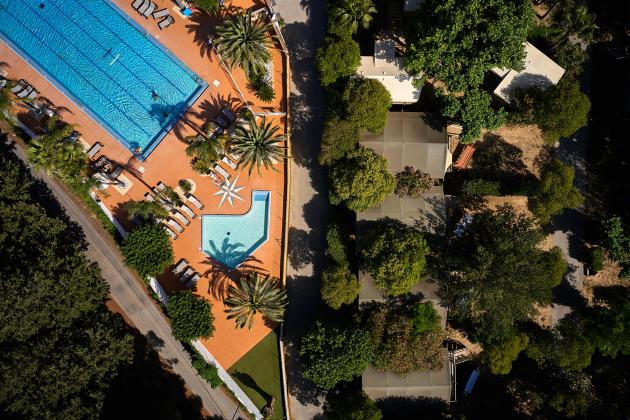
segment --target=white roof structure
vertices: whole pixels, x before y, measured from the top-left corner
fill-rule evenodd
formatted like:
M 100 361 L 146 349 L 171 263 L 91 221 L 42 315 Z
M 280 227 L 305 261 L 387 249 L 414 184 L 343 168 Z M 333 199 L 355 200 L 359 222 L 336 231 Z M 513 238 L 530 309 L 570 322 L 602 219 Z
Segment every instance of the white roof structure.
M 503 78 L 493 93 L 509 104 L 513 93 L 516 89 L 525 89 L 535 87 L 543 90 L 552 85 L 556 85 L 566 71 L 535 47 L 526 41 L 525 46 L 526 55 L 524 64 L 525 68 L 521 71 L 517 71 L 512 69 L 494 68 L 490 71 Z
M 417 102 L 420 96 L 421 88 L 413 87 L 413 82 L 414 78 L 407 73 L 403 68 L 403 64 L 404 57 L 395 57 L 395 41 L 391 40 L 376 40 L 374 48 L 374 56 L 362 56 L 360 66 L 357 71 L 357 74 L 367 78 L 379 80 L 391 94 L 393 104 L 409 104 Z

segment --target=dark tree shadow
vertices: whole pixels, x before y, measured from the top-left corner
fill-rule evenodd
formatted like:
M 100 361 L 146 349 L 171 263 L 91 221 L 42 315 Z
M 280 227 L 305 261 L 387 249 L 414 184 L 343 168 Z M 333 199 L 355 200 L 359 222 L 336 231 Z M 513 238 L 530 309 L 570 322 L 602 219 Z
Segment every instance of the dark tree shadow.
M 202 274 L 209 278 L 208 293 L 212 295 L 215 299 L 223 300 L 227 293 L 229 285 L 234 283 L 247 272 L 255 271 L 266 275 L 266 271 L 262 266 L 262 261 L 255 257 L 250 255 L 235 269 L 228 268 L 223 264 L 210 257 L 200 263 L 210 267 Z
M 379 399 L 376 401 L 377 405 L 381 410 L 383 414 L 383 419 L 410 420 L 415 420 L 420 418 L 425 419 L 444 419 L 448 410 L 448 406 L 445 401 L 439 398 L 419 397 L 387 397 L 389 398 Z
M 298 269 L 302 268 L 311 262 L 313 256 L 313 252 L 310 243 L 311 236 L 304 230 L 298 229 L 290 226 L 288 236 L 289 245 L 288 258 L 291 265 L 294 269 Z
M 265 401 L 267 405 L 271 403 L 273 396 L 260 387 L 256 382 L 249 374 L 243 372 L 235 371 L 231 374 L 237 378 L 242 384 L 258 393 Z

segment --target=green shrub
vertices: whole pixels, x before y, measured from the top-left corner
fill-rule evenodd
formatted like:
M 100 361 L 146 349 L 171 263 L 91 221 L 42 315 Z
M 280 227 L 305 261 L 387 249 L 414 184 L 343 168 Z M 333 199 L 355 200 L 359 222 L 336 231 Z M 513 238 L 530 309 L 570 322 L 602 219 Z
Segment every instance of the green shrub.
M 483 179 L 466 180 L 462 188 L 462 192 L 464 196 L 472 197 L 495 196 L 501 195 L 500 192 L 500 186 L 499 182 L 485 180 Z
M 590 100 L 580 89 L 579 83 L 567 78 L 563 78 L 557 85 L 551 86 L 541 94 L 534 110 L 534 116 L 537 123 L 543 131 L 545 136 L 545 140 L 549 143 L 553 143 L 557 141 L 562 137 L 568 137 L 587 124 L 588 120 L 588 116 L 591 106 Z
M 485 360 L 492 373 L 503 375 L 510 373 L 512 367 L 512 363 L 517 359 L 519 355 L 527 346 L 529 342 L 529 337 L 525 334 L 519 332 L 504 341 L 487 346 L 485 354 Z
M 601 247 L 593 247 L 590 251 L 590 268 L 594 274 L 602 270 L 603 268 L 603 264 L 604 252 Z
M 346 156 L 351 151 L 355 149 L 360 139 L 360 129 L 355 123 L 337 118 L 334 118 L 326 121 L 322 135 L 321 146 L 319 157 L 319 161 L 321 165 L 331 165 L 338 160 Z
M 214 319 L 211 309 L 210 303 L 205 299 L 194 294 L 189 289 L 169 296 L 168 309 L 168 314 L 171 320 L 171 328 L 174 337 L 183 342 L 188 342 L 200 338 L 208 338 L 212 336 L 214 331 L 213 323 Z
M 354 75 L 360 63 L 360 51 L 358 43 L 354 41 L 351 37 L 346 37 L 338 39 L 334 37 L 327 37 L 323 45 L 319 47 L 316 53 L 316 59 L 317 65 L 320 75 L 320 81 L 323 86 L 329 85 L 335 82 L 340 78 Z
M 224 384 L 218 374 L 218 369 L 213 365 L 208 363 L 195 351 L 192 355 L 192 366 L 196 369 L 198 373 L 212 388 L 216 388 Z
M 626 235 L 621 217 L 616 216 L 607 220 L 605 224 L 606 246 L 610 253 L 610 257 L 615 261 L 622 263 L 628 262 L 630 259 L 630 236 Z
M 189 180 L 184 179 L 179 182 L 179 184 L 181 189 L 185 192 L 190 193 L 190 192 L 192 189 L 192 185 Z
M 530 198 L 528 205 L 530 209 L 538 218 L 543 225 L 549 223 L 552 217 L 561 213 L 567 208 L 572 209 L 581 206 L 583 202 L 583 197 L 573 185 L 575 174 L 574 168 L 570 165 L 566 165 L 557 159 L 553 159 L 542 170 L 540 182 L 534 196 Z
M 254 91 L 257 98 L 266 103 L 272 102 L 275 98 L 275 91 L 271 85 L 266 79 L 264 68 L 256 72 L 249 74 L 249 88 Z
M 423 193 L 431 189 L 433 185 L 433 180 L 430 175 L 412 167 L 406 166 L 403 171 L 396 174 L 396 188 L 394 192 L 400 197 L 409 197 L 416 198 L 421 197 Z
M 360 284 L 356 277 L 349 269 L 347 265 L 332 264 L 323 271 L 322 276 L 320 293 L 322 298 L 327 305 L 333 309 L 338 309 L 344 304 L 348 305 L 354 302 L 358 296 L 360 289 Z
M 145 281 L 148 276 L 155 276 L 161 273 L 169 266 L 173 264 L 173 249 L 168 235 L 162 226 L 155 224 L 144 224 L 132 230 L 128 237 L 123 243 L 121 247 L 121 251 L 125 259 L 125 263 L 130 267 L 136 270 Z
M 347 234 L 341 226 L 334 222 L 328 224 L 326 232 L 327 252 L 328 256 L 335 262 L 340 265 L 348 265 L 347 248 Z
M 416 334 L 423 334 L 440 328 L 440 317 L 438 313 L 431 302 L 426 302 L 422 303 L 418 303 L 413 309 L 413 323 Z
M 192 3 L 200 9 L 201 9 L 209 13 L 213 14 L 218 12 L 220 8 L 220 1 L 218 0 L 190 0 L 191 4 Z

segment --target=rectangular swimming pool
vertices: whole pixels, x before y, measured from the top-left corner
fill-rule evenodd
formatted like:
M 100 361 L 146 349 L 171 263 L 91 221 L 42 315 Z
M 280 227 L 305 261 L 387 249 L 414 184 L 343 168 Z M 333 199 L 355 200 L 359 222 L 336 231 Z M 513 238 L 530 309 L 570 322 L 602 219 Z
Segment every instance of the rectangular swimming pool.
M 139 158 L 146 158 L 187 109 L 199 96 L 207 86 L 205 82 L 147 34 L 121 10 L 109 0 L 0 0 L 0 37 L 50 81 L 80 106 L 107 131 L 132 152 L 140 150 Z

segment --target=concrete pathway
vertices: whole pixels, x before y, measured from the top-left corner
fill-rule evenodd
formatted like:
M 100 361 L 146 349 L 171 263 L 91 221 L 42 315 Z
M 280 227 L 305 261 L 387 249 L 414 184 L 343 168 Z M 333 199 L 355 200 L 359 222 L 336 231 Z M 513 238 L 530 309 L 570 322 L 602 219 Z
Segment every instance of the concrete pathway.
M 329 209 L 325 170 L 317 163 L 323 121 L 324 103 L 314 58 L 315 50 L 324 40 L 326 20 L 326 2 L 319 0 L 276 0 L 275 10 L 281 15 L 285 23 L 283 30 L 290 54 L 292 77 L 290 84 L 292 121 L 292 177 L 289 243 L 289 263 L 287 285 L 290 302 L 285 322 L 286 362 L 288 379 L 289 403 L 291 418 L 298 420 L 310 419 L 322 413 L 323 393 L 302 375 L 297 349 L 297 345 L 303 332 L 321 311 L 319 288 L 325 248 L 324 234 Z
M 87 252 L 88 257 L 99 264 L 104 279 L 108 282 L 112 298 L 141 333 L 146 336 L 164 361 L 171 365 L 174 372 L 180 376 L 189 390 L 200 398 L 205 409 L 212 415 L 221 418 L 230 419 L 249 416 L 242 412 L 235 401 L 221 389 L 213 389 L 198 376 L 181 344 L 171 335 L 170 326 L 162 312 L 154 302 L 138 279 L 125 267 L 116 245 L 103 237 L 106 233 L 95 225 L 95 221 L 82 209 L 78 206 L 70 195 L 55 181 L 50 178 L 43 170 L 33 175 L 43 180 L 51 190 L 60 204 L 65 210 L 69 218 L 82 228 L 89 246 Z M 16 152 L 19 158 L 26 162 L 24 151 L 17 147 Z

